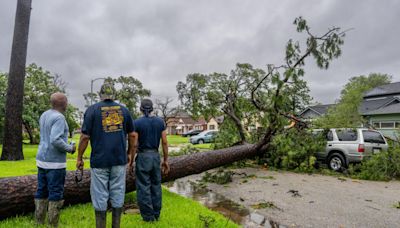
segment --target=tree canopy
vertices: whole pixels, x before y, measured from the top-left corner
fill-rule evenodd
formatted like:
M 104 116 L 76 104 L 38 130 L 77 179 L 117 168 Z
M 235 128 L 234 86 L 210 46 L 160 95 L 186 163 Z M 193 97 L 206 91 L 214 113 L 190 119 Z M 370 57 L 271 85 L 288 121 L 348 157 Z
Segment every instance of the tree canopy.
M 299 109 L 310 100 L 307 84 L 302 78 L 304 71 L 305 59 L 309 57 L 313 58 L 320 69 L 327 69 L 331 61 L 341 55 L 341 48 L 345 32 L 337 27 L 332 27 L 325 33 L 321 35 L 314 35 L 304 18 L 300 17 L 294 20 L 297 32 L 305 35 L 305 47 L 301 48 L 300 41 L 289 40 L 286 45 L 284 62 L 280 65 L 268 64 L 265 70 L 255 68 L 249 64 L 237 64 L 236 68 L 228 74 L 220 73 L 205 74 L 197 73 L 189 74 L 186 78 L 186 82 L 178 82 L 177 89 L 180 100 L 185 109 L 194 116 L 202 115 L 206 116 L 224 114 L 230 122 L 234 124 L 239 135 L 240 143 L 245 143 L 247 139 L 246 133 L 248 125 L 258 123 L 263 130 L 262 136 L 258 144 L 260 148 L 268 144 L 276 133 L 281 130 L 297 109 Z

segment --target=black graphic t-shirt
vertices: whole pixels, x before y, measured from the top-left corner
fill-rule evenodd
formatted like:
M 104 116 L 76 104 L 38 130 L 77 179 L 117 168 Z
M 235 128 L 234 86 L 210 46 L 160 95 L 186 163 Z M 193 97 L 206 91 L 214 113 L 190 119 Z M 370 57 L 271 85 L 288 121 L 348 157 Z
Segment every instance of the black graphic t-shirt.
M 82 127 L 82 133 L 90 136 L 90 141 L 92 149 L 90 160 L 90 164 L 92 168 L 105 168 L 118 165 L 125 165 L 127 162 L 127 148 L 126 150 L 127 133 L 130 133 L 134 131 L 133 120 L 128 110 L 123 106 L 113 101 L 102 101 L 91 106 L 86 110 Z

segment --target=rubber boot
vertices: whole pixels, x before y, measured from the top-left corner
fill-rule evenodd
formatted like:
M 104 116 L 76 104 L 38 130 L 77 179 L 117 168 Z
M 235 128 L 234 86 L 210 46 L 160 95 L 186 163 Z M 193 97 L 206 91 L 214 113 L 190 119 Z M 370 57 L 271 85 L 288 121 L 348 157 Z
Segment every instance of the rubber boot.
M 46 199 L 35 199 L 35 220 L 37 224 L 41 224 L 41 225 L 45 223 L 45 220 L 46 214 L 48 207 L 48 200 Z
M 60 214 L 61 209 L 64 203 L 64 200 L 59 200 L 61 201 L 49 201 L 48 210 L 48 222 L 50 227 L 58 227 L 59 220 Z
M 121 216 L 123 208 L 112 208 L 112 228 L 120 228 L 120 224 Z
M 96 224 L 96 228 L 106 228 L 106 211 L 95 211 Z

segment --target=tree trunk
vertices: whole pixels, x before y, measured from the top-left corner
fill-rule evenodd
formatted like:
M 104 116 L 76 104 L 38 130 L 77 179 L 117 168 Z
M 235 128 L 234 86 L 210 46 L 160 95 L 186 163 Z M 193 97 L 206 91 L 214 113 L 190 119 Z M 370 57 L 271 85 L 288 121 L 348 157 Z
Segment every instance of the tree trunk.
M 28 134 L 30 142 L 30 144 L 36 144 L 32 130 L 32 129 L 29 124 L 25 123 L 24 124 L 26 131 Z
M 190 175 L 199 173 L 244 159 L 253 157 L 257 155 L 256 145 L 249 144 L 218 150 L 170 158 L 170 171 L 169 175 L 163 177 L 163 182 L 169 181 Z M 37 182 L 37 175 L 32 175 L 28 176 L 14 177 L 0 179 L 0 220 L 17 215 L 28 213 L 34 211 L 34 203 L 33 196 L 36 190 Z M 74 180 L 74 171 L 68 171 L 66 176 L 65 191 L 64 196 L 66 205 L 90 202 L 90 172 L 85 170 L 82 182 L 76 184 Z M 135 190 L 135 176 L 128 173 L 127 178 L 126 192 L 130 192 Z
M 22 117 L 23 103 L 24 85 L 25 73 L 27 50 L 29 27 L 31 8 L 31 0 L 18 0 L 16 14 L 12 48 L 8 81 L 8 86 L 6 98 L 4 134 L 2 155 L 1 156 L 1 160 L 23 160 L 24 158 L 22 148 Z

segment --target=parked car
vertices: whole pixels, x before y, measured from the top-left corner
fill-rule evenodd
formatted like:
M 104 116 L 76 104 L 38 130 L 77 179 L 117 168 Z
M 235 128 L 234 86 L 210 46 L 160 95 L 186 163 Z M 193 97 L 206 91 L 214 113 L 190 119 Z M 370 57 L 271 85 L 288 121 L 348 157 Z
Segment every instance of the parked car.
M 197 135 L 203 131 L 201 130 L 192 130 L 187 132 L 182 134 L 183 137 L 185 137 Z
M 383 151 L 387 151 L 388 147 L 387 141 L 379 131 L 363 128 L 358 128 L 356 129 L 330 129 L 326 132 L 320 129 L 312 131 L 315 133 L 322 132 L 326 133 L 327 144 L 325 151 L 317 152 L 317 159 L 327 163 L 329 168 L 336 171 L 340 171 L 351 163 L 359 163 L 373 154 Z
M 212 130 L 207 130 L 209 131 L 204 131 L 200 133 L 197 135 L 191 137 L 190 139 L 190 143 L 195 144 L 197 144 L 210 143 L 214 141 L 216 136 L 217 136 L 218 131 Z

